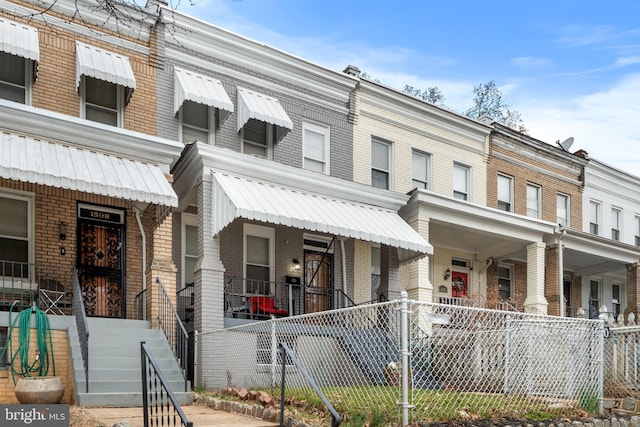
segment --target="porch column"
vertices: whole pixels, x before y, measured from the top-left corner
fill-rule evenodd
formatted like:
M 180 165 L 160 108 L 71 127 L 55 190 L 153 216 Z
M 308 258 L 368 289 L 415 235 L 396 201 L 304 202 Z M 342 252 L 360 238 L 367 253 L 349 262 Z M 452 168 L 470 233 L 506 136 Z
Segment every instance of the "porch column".
M 220 258 L 220 242 L 218 237 L 214 237 L 212 229 L 213 203 L 213 191 L 212 176 L 206 176 L 197 188 L 198 224 L 198 259 L 194 274 L 194 328 L 200 333 L 213 331 L 224 328 L 223 306 L 224 302 L 224 267 Z M 223 360 L 222 346 L 216 344 L 216 334 L 209 334 L 199 338 L 198 343 L 198 352 L 195 356 L 197 363 L 197 385 L 215 388 L 226 384 L 223 371 L 215 369 L 216 361 Z
M 381 248 L 381 279 L 378 291 L 378 294 L 383 293 L 388 300 L 395 300 L 400 298 L 399 262 L 396 248 L 383 245 Z
M 430 256 L 425 256 L 419 260 L 406 265 L 401 268 L 403 280 L 402 287 L 407 291 L 409 299 L 424 302 L 433 302 L 433 285 L 430 280 Z M 429 227 L 430 225 L 429 218 L 421 218 L 418 216 L 414 216 L 407 221 L 425 240 L 429 241 Z
M 640 263 L 626 264 L 627 272 L 627 304 L 625 310 L 624 309 L 625 322 L 627 321 L 629 313 L 633 312 L 636 317 L 636 323 L 637 325 L 640 319 L 638 317 L 640 314 Z
M 533 242 L 527 246 L 527 295 L 524 304 L 525 312 L 538 313 L 546 314 L 548 304 L 545 295 L 545 242 Z

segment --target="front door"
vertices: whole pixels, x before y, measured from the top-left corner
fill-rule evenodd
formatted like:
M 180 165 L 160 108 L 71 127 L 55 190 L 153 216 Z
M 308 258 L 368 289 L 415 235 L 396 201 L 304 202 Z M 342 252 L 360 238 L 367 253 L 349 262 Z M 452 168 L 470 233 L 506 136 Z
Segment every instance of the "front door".
M 304 258 L 305 299 L 305 313 L 309 313 L 325 311 L 332 308 L 332 265 L 333 255 L 307 251 L 305 251 Z
M 90 316 L 122 318 L 126 317 L 124 299 L 125 292 L 124 285 L 124 222 L 125 214 L 123 210 L 119 210 L 80 204 L 78 222 L 78 265 L 80 285 L 84 302 L 86 314 Z
M 452 283 L 452 297 L 457 298 L 464 298 L 468 296 L 468 273 L 464 272 L 453 271 L 451 275 Z

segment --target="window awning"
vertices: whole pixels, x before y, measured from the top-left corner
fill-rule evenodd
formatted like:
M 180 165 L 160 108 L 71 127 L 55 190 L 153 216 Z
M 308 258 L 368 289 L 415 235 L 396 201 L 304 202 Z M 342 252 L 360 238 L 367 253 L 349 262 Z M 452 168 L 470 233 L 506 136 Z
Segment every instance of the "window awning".
M 242 218 L 324 233 L 386 245 L 397 248 L 400 262 L 405 263 L 433 253 L 433 247 L 423 238 L 393 210 L 347 200 L 333 198 L 275 184 L 212 171 L 214 177 L 213 204 L 213 235 L 217 234 L 237 218 Z
M 76 40 L 76 88 L 79 88 L 80 82 L 83 75 L 123 86 L 133 91 L 136 87 L 136 80 L 130 63 L 128 57 L 80 42 Z
M 171 185 L 159 166 L 142 162 L 52 142 L 35 139 L 12 133 L 0 133 L 0 177 L 37 184 L 107 196 L 128 200 L 174 207 L 178 206 L 178 199 Z
M 176 67 L 174 70 L 174 114 L 178 112 L 184 101 L 191 101 L 219 109 L 219 125 L 226 120 L 227 116 L 234 111 L 234 106 L 220 81 L 216 79 Z
M 4 52 L 39 62 L 39 45 L 38 32 L 36 28 L 4 18 L 0 18 L 0 51 Z
M 250 119 L 254 119 L 275 125 L 276 130 L 275 143 L 279 140 L 289 131 L 293 129 L 293 123 L 282 106 L 277 99 L 252 91 L 238 87 L 237 91 L 238 93 L 237 131 L 240 131 Z

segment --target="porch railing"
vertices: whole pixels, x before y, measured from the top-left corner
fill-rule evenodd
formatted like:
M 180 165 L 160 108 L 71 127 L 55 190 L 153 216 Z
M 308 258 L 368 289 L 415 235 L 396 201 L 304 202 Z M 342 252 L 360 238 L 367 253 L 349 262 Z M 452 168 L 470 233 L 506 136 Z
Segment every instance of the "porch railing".
M 75 318 L 81 352 L 85 378 L 85 392 L 89 394 L 89 328 L 77 272 L 75 272 L 73 276 L 73 311 Z
M 142 393 L 143 401 L 143 427 L 164 425 L 169 426 L 181 425 L 187 427 L 193 427 L 193 423 L 188 420 L 181 407 L 176 397 L 173 393 L 153 356 L 147 347 L 143 340 L 141 346 Z
M 438 297 L 438 303 L 442 304 L 458 306 L 467 307 L 486 308 L 486 302 L 479 298 L 454 297 Z
M 158 312 L 158 317 L 159 325 L 168 340 L 185 379 L 185 392 L 188 391 L 188 377 L 187 373 L 188 365 L 188 353 L 189 335 L 168 294 L 163 286 L 159 276 L 156 280 L 160 293 Z

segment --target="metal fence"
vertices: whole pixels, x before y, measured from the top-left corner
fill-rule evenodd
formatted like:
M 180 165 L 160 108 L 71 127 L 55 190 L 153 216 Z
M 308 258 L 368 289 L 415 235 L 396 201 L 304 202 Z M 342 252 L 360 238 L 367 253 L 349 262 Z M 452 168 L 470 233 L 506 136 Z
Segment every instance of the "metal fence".
M 433 421 L 461 417 L 461 410 L 481 416 L 491 416 L 496 409 L 518 415 L 544 408 L 580 406 L 587 397 L 599 405 L 602 398 L 602 358 L 603 322 L 592 320 L 544 316 L 451 305 L 416 302 L 405 300 L 353 307 L 300 316 L 270 320 L 198 335 L 198 350 L 204 359 L 196 381 L 199 386 L 212 390 L 228 387 L 277 390 L 281 376 L 281 356 L 277 349 L 280 342 L 288 344 L 339 412 L 346 409 L 368 413 L 374 409 L 386 414 L 397 410 L 399 422 L 408 413 L 412 421 Z M 287 402 L 306 401 L 312 394 L 294 366 L 286 364 Z
M 619 398 L 630 396 L 640 399 L 640 327 L 637 323 L 635 314 L 631 313 L 625 318 L 621 315 L 616 318 L 609 314 L 604 342 L 604 397 Z

